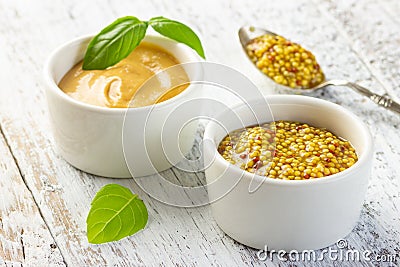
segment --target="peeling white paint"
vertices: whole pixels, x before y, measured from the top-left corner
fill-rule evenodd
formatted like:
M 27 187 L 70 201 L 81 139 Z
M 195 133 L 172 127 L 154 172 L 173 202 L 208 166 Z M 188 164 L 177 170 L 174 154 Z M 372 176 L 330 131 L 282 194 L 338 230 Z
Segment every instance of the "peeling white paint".
M 78 36 L 97 31 L 121 15 L 136 15 L 146 19 L 159 14 L 183 21 L 199 32 L 209 60 L 229 65 L 248 75 L 265 94 L 272 93 L 264 76 L 258 73 L 243 54 L 237 38 L 237 30 L 241 25 L 254 24 L 280 33 L 314 52 L 328 77 L 357 81 L 379 93 L 387 92 L 400 99 L 399 35 L 400 21 L 396 14 L 400 14 L 400 6 L 398 0 L 378 1 L 371 0 L 309 1 L 290 0 L 284 1 L 189 1 L 178 0 L 173 3 L 160 0 L 136 1 L 53 1 L 49 0 L 35 1 L 0 1 L 0 63 L 1 82 L 5 86 L 0 89 L 0 124 L 26 182 L 22 180 L 5 145 L 0 145 L 0 204 L 2 221 L 0 231 L 0 266 L 3 261 L 25 262 L 32 266 L 63 265 L 61 251 L 67 264 L 74 266 L 132 265 L 139 266 L 163 265 L 216 266 L 291 266 L 291 262 L 261 262 L 256 259 L 256 251 L 238 244 L 224 234 L 215 223 L 208 207 L 181 209 L 166 206 L 148 197 L 130 180 L 117 180 L 93 177 L 76 170 L 59 157 L 53 147 L 41 77 L 42 66 L 50 51 L 60 44 Z M 368 249 L 376 252 L 400 250 L 400 172 L 397 167 L 400 161 L 399 116 L 377 107 L 371 102 L 344 88 L 329 88 L 312 95 L 338 103 L 356 113 L 370 128 L 375 140 L 375 157 L 365 205 L 359 224 L 346 239 L 351 246 L 359 250 Z M 85 232 L 85 222 L 91 199 L 102 185 L 112 182 L 123 184 L 141 195 L 149 209 L 150 223 L 146 229 L 134 236 L 109 244 L 95 246 L 87 243 Z M 308 263 L 296 262 L 295 266 L 332 266 L 332 260 L 321 263 Z M 180 180 L 196 178 L 175 170 Z M 21 259 L 21 235 L 24 241 L 26 260 Z M 168 179 L 177 180 L 173 172 L 167 171 Z M 58 244 L 55 249 L 49 248 L 52 243 Z M 339 266 L 355 266 L 350 263 L 344 263 Z M 39 215 L 35 200 L 41 210 Z M 362 265 L 371 266 L 370 262 Z

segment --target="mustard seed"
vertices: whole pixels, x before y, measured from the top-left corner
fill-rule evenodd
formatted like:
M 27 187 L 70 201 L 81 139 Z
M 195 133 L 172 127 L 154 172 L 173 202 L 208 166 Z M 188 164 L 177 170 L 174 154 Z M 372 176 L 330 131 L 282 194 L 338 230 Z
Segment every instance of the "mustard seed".
M 325 78 L 323 73 L 313 54 L 299 45 L 288 40 L 281 36 L 263 35 L 251 40 L 246 47 L 247 52 L 250 58 L 260 70 L 276 82 L 280 84 L 288 86 L 292 88 L 297 88 L 304 89 L 311 88 L 323 82 Z
M 327 130 L 314 127 L 307 124 L 287 121 L 278 121 L 236 130 L 227 135 L 220 143 L 218 150 L 224 159 L 246 171 L 276 179 L 294 180 L 317 179 L 338 173 L 354 165 L 358 159 L 355 150 L 348 141 L 336 136 Z

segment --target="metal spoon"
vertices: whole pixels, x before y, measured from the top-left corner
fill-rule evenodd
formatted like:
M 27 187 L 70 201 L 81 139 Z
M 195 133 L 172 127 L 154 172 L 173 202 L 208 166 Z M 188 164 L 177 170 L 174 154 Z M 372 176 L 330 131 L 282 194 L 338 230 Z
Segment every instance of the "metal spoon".
M 280 87 L 285 89 L 285 91 L 290 91 L 296 93 L 301 93 L 310 92 L 324 88 L 328 86 L 346 86 L 352 89 L 356 92 L 367 97 L 371 100 L 377 104 L 386 108 L 392 111 L 400 113 L 400 104 L 392 100 L 387 94 L 381 95 L 376 94 L 365 88 L 355 83 L 344 80 L 325 80 L 325 81 L 311 88 L 303 89 L 294 89 L 285 85 L 279 84 Z M 246 46 L 249 42 L 251 40 L 257 37 L 268 34 L 268 35 L 277 36 L 277 34 L 264 29 L 258 28 L 251 26 L 245 26 L 240 28 L 239 33 L 239 38 L 242 46 L 247 56 Z M 271 80 L 276 83 L 272 78 Z

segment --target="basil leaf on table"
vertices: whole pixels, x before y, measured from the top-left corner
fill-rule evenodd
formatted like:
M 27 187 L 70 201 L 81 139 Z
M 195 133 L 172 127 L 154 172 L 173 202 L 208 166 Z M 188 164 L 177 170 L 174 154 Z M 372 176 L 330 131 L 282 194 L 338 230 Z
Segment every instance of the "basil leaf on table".
M 139 44 L 144 37 L 148 26 L 147 22 L 142 21 L 135 17 L 131 16 L 127 16 L 118 19 L 104 29 L 90 41 L 84 57 L 82 68 L 85 70 L 104 69 L 117 63 L 129 55 Z
M 87 235 L 89 243 L 97 244 L 119 240 L 125 237 L 132 235 L 145 227 L 148 220 L 148 213 L 145 205 L 138 195 L 134 194 L 127 188 L 117 184 L 108 184 L 99 190 L 95 197 L 92 201 L 90 210 L 86 221 L 87 223 Z
M 153 29 L 164 36 L 179 42 L 185 44 L 193 49 L 203 58 L 205 58 L 204 51 L 201 42 L 199 38 L 194 31 L 184 24 L 177 21 L 172 20 L 162 17 L 157 17 L 150 19 L 149 24 Z

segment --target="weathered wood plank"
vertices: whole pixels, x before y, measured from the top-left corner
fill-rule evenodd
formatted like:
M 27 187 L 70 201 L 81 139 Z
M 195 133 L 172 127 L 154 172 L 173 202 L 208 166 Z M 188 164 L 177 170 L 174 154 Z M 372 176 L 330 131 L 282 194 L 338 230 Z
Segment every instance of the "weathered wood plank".
M 115 180 L 91 176 L 76 170 L 63 161 L 53 149 L 41 79 L 41 67 L 50 50 L 63 42 L 83 34 L 95 32 L 117 17 L 129 14 L 138 15 L 144 19 L 158 15 L 179 19 L 194 27 L 200 33 L 209 60 L 229 65 L 248 75 L 265 94 L 273 93 L 263 77 L 252 67 L 243 54 L 236 36 L 238 27 L 247 24 L 256 24 L 280 33 L 314 51 L 328 76 L 356 81 L 381 93 L 386 92 L 399 96 L 398 92 L 390 88 L 398 88 L 398 63 L 384 61 L 385 58 L 399 58 L 399 51 L 395 46 L 399 36 L 396 26 L 398 22 L 394 15 L 384 17 L 391 10 L 399 10 L 397 1 L 380 2 L 381 7 L 371 1 L 335 2 L 331 1 L 319 2 L 289 0 L 260 2 L 248 1 L 176 1 L 172 4 L 161 0 L 108 2 L 104 1 L 42 1 L 0 1 L 0 48 L 0 69 L 2 83 L 8 87 L 0 89 L 0 122 L 26 182 L 68 264 L 74 266 L 122 265 L 150 266 L 154 265 L 201 266 L 211 265 L 218 266 L 292 266 L 325 266 L 329 265 L 354 266 L 354 262 L 335 262 L 328 259 L 323 262 L 265 262 L 257 260 L 256 251 L 236 243 L 222 232 L 215 223 L 208 207 L 188 209 L 176 208 L 159 203 L 148 196 L 131 180 Z M 399 209 L 400 205 L 399 180 L 400 173 L 395 167 L 400 159 L 400 145 L 398 131 L 399 117 L 376 106 L 372 103 L 343 88 L 330 88 L 314 95 L 340 104 L 350 109 L 369 125 L 376 143 L 374 165 L 366 202 L 359 224 L 346 239 L 351 247 L 361 250 L 369 249 L 378 254 L 399 251 L 400 233 Z M 93 246 L 87 243 L 85 235 L 85 221 L 91 199 L 100 187 L 112 181 L 129 187 L 143 198 L 149 209 L 150 220 L 146 230 L 132 237 L 110 244 Z M 189 175 L 176 170 L 168 170 L 165 174 L 171 181 L 191 184 L 197 184 L 204 180 L 203 174 Z M 374 31 L 386 37 L 390 35 L 398 37 L 390 41 L 386 49 L 381 48 Z M 374 58 L 380 58 L 379 63 L 369 61 Z M 362 266 L 369 266 L 374 263 L 363 262 Z M 186 194 L 178 198 L 189 198 Z
M 54 240 L 39 211 L 37 206 L 32 197 L 31 193 L 26 186 L 22 178 L 6 143 L 0 130 L 0 235 L 0 266 L 39 266 L 43 265 L 52 266 L 65 266 L 61 253 Z
M 400 75 L 398 62 L 398 58 L 400 54 L 400 33 L 399 29 L 400 25 L 399 18 L 387 14 L 398 14 L 400 11 L 400 4 L 398 0 L 387 4 L 369 0 L 363 1 L 332 1 L 326 0 L 321 8 L 329 12 L 334 20 L 336 25 L 351 41 L 351 47 L 357 53 L 364 64 L 390 95 L 400 101 Z

